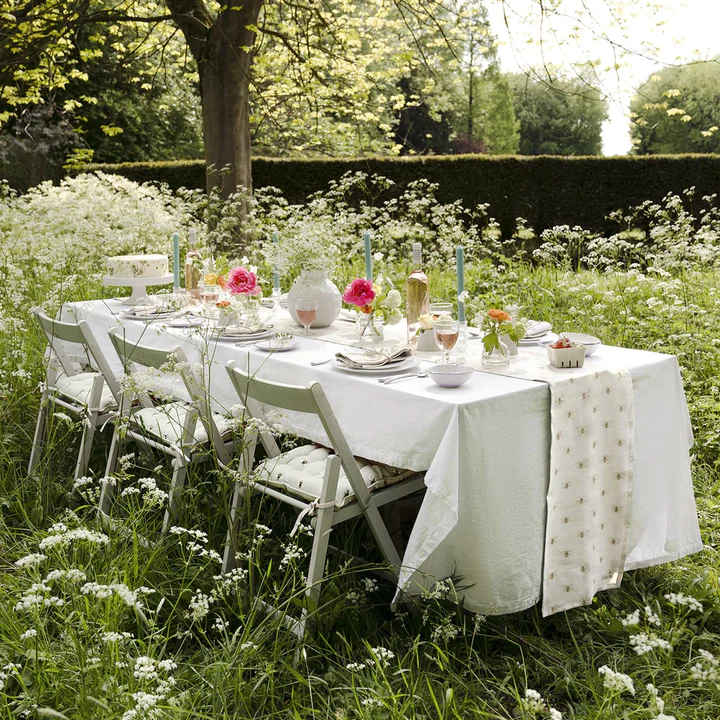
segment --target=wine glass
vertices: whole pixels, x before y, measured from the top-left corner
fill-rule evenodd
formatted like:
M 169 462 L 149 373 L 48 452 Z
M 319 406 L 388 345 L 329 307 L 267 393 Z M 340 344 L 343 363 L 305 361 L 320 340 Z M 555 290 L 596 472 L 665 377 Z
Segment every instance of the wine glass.
M 298 297 L 295 302 L 295 308 L 298 319 L 303 326 L 305 331 L 305 336 L 309 336 L 309 328 L 315 320 L 317 316 L 318 304 L 318 300 L 315 298 L 308 298 Z
M 451 302 L 430 302 L 428 313 L 436 320 L 442 317 L 451 317 L 454 308 Z
M 434 335 L 437 346 L 442 351 L 441 364 L 449 364 L 449 354 L 457 342 L 459 335 L 459 322 L 446 316 L 442 316 L 436 320 L 434 327 Z
M 200 285 L 199 290 L 200 294 L 200 298 L 203 303 L 214 303 L 219 301 L 220 291 L 220 287 L 217 285 Z

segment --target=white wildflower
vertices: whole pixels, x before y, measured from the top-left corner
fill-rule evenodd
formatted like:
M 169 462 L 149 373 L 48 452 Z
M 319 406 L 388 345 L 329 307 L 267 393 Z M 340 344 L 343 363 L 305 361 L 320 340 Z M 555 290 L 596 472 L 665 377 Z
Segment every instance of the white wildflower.
M 361 663 L 351 662 L 346 665 L 346 669 L 352 672 L 359 672 L 367 667 L 365 663 Z
M 558 710 L 554 708 L 550 707 L 552 708 L 549 708 L 549 716 L 550 720 L 562 720 L 562 713 Z
M 603 666 L 598 669 L 598 673 L 604 676 L 603 684 L 605 688 L 613 692 L 620 694 L 624 692 L 628 692 L 634 696 L 635 690 L 632 679 L 627 675 L 613 670 L 606 666 Z
M 389 661 L 395 657 L 393 652 L 381 646 L 371 648 L 371 652 L 373 657 L 368 660 L 368 662 L 375 662 L 378 666 L 386 668 L 390 665 Z
M 536 690 L 528 688 L 525 692 L 524 698 L 521 699 L 519 704 L 522 710 L 526 712 L 535 713 L 544 712 L 546 706 L 542 695 Z
M 673 605 L 677 606 L 686 607 L 690 610 L 701 612 L 703 611 L 703 607 L 702 603 L 692 596 L 688 596 L 681 593 L 670 593 L 663 596 Z
M 191 598 L 189 605 L 189 616 L 193 623 L 203 619 L 209 614 L 210 605 L 213 601 L 212 597 L 197 591 L 195 595 Z
M 379 586 L 377 580 L 373 578 L 363 578 L 361 582 L 366 593 L 371 593 L 375 592 L 379 590 Z
M 258 649 L 258 647 L 255 643 L 248 641 L 249 642 L 245 642 L 240 645 L 240 650 L 243 651 L 254 651 Z
M 641 656 L 650 652 L 656 649 L 662 649 L 671 651 L 673 649 L 670 643 L 666 640 L 651 633 L 638 633 L 630 637 L 629 641 L 630 645 L 634 647 L 636 654 Z
M 213 624 L 213 629 L 219 632 L 225 632 L 229 626 L 229 622 L 217 616 Z
M 31 628 L 23 632 L 20 636 L 20 640 L 25 640 L 29 639 L 34 638 L 37 636 L 37 630 L 33 628 Z
M 361 705 L 368 707 L 378 707 L 382 706 L 382 702 L 380 699 L 373 697 L 369 697 L 361 700 Z
M 47 558 L 47 556 L 41 553 L 32 553 L 34 554 L 29 554 L 21 558 L 14 562 L 15 567 L 22 568 L 33 567 L 39 564 Z
M 63 548 L 77 541 L 84 541 L 100 545 L 105 545 L 109 543 L 109 537 L 104 534 L 80 527 L 72 529 L 68 529 L 64 524 L 58 524 L 50 528 L 50 534 L 39 542 L 39 549 L 44 550 L 55 548 Z
M 654 625 L 658 627 L 662 624 L 659 616 L 659 614 L 655 613 L 650 606 L 645 606 L 644 610 L 646 615 L 647 622 Z
M 625 618 L 621 618 L 621 622 L 624 627 L 635 626 L 639 624 L 640 620 L 640 609 L 635 609 L 632 613 L 628 614 Z

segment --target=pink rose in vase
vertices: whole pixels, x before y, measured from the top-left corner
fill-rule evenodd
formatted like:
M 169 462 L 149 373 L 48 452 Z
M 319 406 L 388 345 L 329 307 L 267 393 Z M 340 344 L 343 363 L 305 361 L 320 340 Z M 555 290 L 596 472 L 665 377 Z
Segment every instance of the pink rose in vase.
M 375 299 L 376 295 L 371 281 L 361 278 L 356 278 L 351 284 L 347 286 L 342 297 L 343 301 L 348 304 L 354 305 L 360 308 L 369 307 Z
M 231 269 L 228 275 L 227 282 L 227 287 L 233 295 L 247 295 L 257 297 L 262 294 L 262 290 L 257 284 L 257 277 L 254 273 L 241 266 L 238 266 Z

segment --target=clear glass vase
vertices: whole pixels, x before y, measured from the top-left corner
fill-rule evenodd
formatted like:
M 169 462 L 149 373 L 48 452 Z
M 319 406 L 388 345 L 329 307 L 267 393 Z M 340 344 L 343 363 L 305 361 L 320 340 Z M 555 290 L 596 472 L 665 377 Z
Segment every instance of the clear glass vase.
M 356 332 L 362 342 L 379 342 L 384 340 L 384 318 L 368 314 L 359 313 L 356 319 Z
M 495 341 L 490 349 L 485 348 L 482 357 L 482 365 L 485 367 L 502 367 L 510 365 L 510 351 L 507 345 L 496 337 Z

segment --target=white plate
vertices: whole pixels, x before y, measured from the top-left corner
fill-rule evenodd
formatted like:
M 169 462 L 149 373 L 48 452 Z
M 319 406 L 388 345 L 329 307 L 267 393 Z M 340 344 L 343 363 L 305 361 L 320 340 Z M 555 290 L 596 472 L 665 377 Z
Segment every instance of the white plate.
M 334 357 L 330 363 L 336 369 L 352 373 L 369 375 L 392 374 L 404 371 L 415 367 L 419 364 L 420 359 L 416 357 L 410 357 L 403 361 L 378 367 L 364 368 L 353 368 L 342 364 Z
M 255 344 L 256 347 L 266 352 L 283 352 L 293 350 L 299 347 L 301 343 L 296 339 L 291 339 L 284 342 L 280 343 L 274 338 L 269 338 L 256 343 Z
M 138 315 L 131 311 L 125 311 L 118 314 L 123 318 L 147 322 L 158 319 L 165 319 L 176 314 L 177 311 L 165 311 L 149 314 Z
M 247 343 L 263 339 L 272 337 L 275 335 L 275 331 L 271 329 L 267 329 L 256 333 L 238 334 L 234 334 L 230 335 L 221 333 L 217 335 L 213 334 L 215 339 L 222 341 Z
M 549 332 L 537 337 L 527 338 L 527 337 L 520 339 L 518 345 L 526 347 L 530 346 L 543 345 L 553 342 L 558 338 L 557 333 Z

